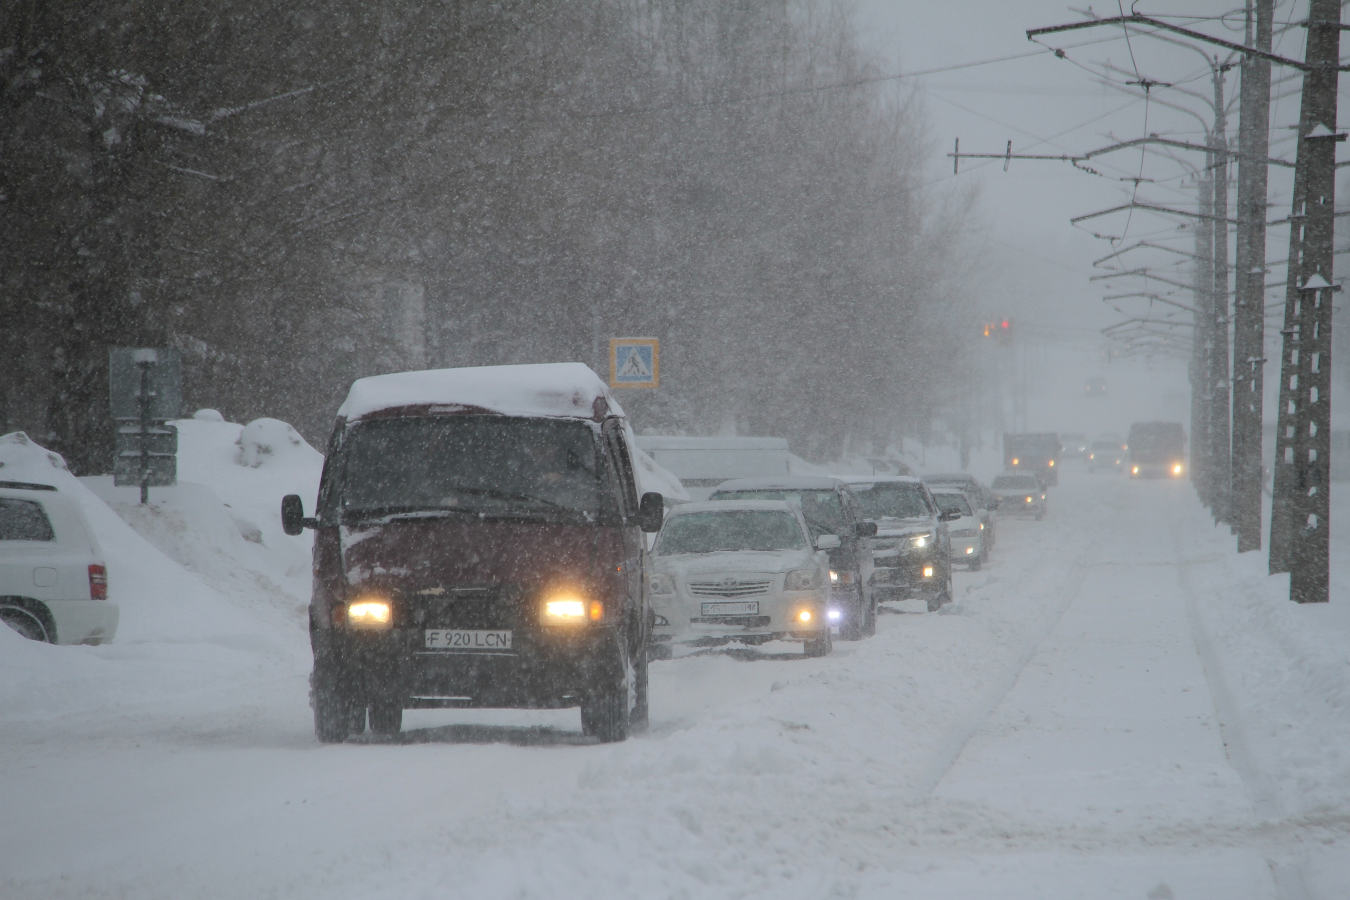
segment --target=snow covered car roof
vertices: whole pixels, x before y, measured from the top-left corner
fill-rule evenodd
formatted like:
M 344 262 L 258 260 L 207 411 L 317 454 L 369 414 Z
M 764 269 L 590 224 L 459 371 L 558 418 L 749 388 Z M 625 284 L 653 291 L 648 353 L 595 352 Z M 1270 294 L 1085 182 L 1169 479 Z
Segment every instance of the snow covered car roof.
M 851 486 L 858 486 L 895 483 L 914 484 L 921 484 L 924 480 L 917 476 L 893 475 L 895 476 L 847 476 L 842 479 L 845 483 Z
M 806 490 L 832 490 L 844 484 L 843 480 L 832 477 L 810 476 L 779 476 L 774 477 L 740 478 L 728 480 L 718 485 L 715 492 L 728 491 L 785 489 Z
M 794 512 L 798 507 L 783 500 L 747 500 L 714 500 L 685 503 L 671 509 L 667 517 L 702 512 L 720 512 L 747 510 L 764 510 Z
M 560 417 L 598 420 L 623 413 L 604 381 L 583 363 L 555 363 L 454 368 L 390 373 L 355 380 L 337 415 L 350 422 L 390 409 L 421 409 L 427 411 L 481 411 L 521 417 Z

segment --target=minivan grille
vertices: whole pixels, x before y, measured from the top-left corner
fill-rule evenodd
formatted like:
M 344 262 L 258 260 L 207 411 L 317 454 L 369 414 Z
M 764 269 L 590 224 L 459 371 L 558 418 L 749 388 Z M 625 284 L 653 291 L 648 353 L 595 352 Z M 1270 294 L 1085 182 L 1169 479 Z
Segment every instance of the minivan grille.
M 738 598 L 768 593 L 773 583 L 771 579 L 753 580 L 746 580 L 729 578 L 716 581 L 689 582 L 689 592 L 696 596 L 707 597 Z

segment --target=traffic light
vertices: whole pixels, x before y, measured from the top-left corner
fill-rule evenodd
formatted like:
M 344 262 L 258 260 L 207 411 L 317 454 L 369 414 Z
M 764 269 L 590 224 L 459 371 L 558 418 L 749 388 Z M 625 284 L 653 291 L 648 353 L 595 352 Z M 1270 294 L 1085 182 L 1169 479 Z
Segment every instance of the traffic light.
M 987 338 L 993 338 L 1001 344 L 1007 344 L 1011 342 L 1013 333 L 1013 328 L 1011 320 L 1006 318 L 983 322 L 982 330 L 983 336 Z

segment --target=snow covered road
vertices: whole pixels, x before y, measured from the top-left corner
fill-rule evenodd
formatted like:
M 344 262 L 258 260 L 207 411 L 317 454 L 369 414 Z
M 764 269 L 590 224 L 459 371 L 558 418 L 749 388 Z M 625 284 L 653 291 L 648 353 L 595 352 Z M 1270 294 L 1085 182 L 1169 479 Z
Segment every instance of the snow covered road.
M 38 648 L 0 634 L 0 765 L 0 897 L 612 897 L 1263 898 L 1342 898 L 1350 881 L 1350 675 L 1343 659 L 1344 617 L 1278 607 L 1249 559 L 1235 557 L 1226 531 L 1213 530 L 1186 484 L 1129 481 L 1070 469 L 1044 522 L 1003 520 L 992 564 L 957 576 L 958 602 L 934 615 L 907 603 L 882 617 L 878 636 L 817 660 L 777 653 L 707 654 L 653 664 L 653 730 L 622 745 L 593 745 L 581 736 L 576 712 L 410 711 L 398 742 L 364 738 L 334 747 L 314 742 L 306 699 L 307 642 L 291 603 L 270 618 L 244 603 L 259 633 L 83 648 Z M 1301 613 L 1322 616 L 1325 647 L 1298 625 Z M 19 662 L 48 676 L 14 689 Z M 1277 667 L 1292 645 L 1304 662 L 1288 673 Z

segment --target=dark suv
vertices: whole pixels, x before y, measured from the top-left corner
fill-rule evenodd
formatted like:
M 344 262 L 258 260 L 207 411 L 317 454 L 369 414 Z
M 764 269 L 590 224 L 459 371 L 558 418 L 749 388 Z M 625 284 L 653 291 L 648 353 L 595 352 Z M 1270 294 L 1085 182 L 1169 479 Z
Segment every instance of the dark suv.
M 283 498 L 282 517 L 286 533 L 315 528 L 310 633 L 314 659 L 311 688 L 316 734 L 322 742 L 342 741 L 351 732 L 397 733 L 406 707 L 580 707 L 583 732 L 605 741 L 621 740 L 647 719 L 647 659 L 651 625 L 643 531 L 658 531 L 663 513 L 660 494 L 638 496 L 626 422 L 599 376 L 580 363 L 400 373 L 361 379 L 352 385 L 327 448 L 315 518 L 306 520 L 298 495 Z
M 875 570 L 873 585 L 879 600 L 923 599 L 929 611 L 935 611 L 951 600 L 953 595 L 948 523 L 960 515 L 943 513 L 922 481 L 914 476 L 848 478 L 847 485 L 860 499 L 865 517 L 876 522 L 877 534 L 872 542 Z
M 828 551 L 832 586 L 829 616 L 838 619 L 840 638 L 854 641 L 875 633 L 877 608 L 872 586 L 873 556 L 869 539 L 877 533 L 876 523 L 867 520 L 858 499 L 842 480 L 828 477 L 783 476 L 772 478 L 748 478 L 725 481 L 716 488 L 709 499 L 766 499 L 785 500 L 799 505 L 814 540 L 823 535 L 838 535 L 841 545 Z

